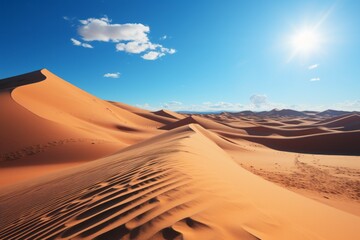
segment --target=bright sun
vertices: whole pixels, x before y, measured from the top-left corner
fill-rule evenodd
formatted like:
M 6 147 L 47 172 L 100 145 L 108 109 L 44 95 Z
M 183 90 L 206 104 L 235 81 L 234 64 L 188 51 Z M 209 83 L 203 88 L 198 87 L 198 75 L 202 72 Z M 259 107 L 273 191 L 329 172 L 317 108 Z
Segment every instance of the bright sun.
M 320 41 L 320 37 L 318 33 L 316 31 L 309 29 L 303 29 L 299 31 L 298 31 L 292 36 L 291 41 L 292 46 L 295 52 L 295 54 L 310 54 L 314 52 L 318 49 Z

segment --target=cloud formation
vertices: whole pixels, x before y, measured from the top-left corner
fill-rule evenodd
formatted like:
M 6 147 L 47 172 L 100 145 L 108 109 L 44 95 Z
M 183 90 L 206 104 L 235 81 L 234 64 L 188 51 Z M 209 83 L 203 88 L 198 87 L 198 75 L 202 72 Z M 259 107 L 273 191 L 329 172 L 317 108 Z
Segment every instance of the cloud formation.
M 177 51 L 171 48 L 167 48 L 160 44 L 155 44 L 150 41 L 148 35 L 150 32 L 150 27 L 140 23 L 136 23 L 114 24 L 107 16 L 100 18 L 90 18 L 83 20 L 79 20 L 80 24 L 78 28 L 78 33 L 84 41 L 89 42 L 93 41 L 106 42 L 111 42 L 116 43 L 115 47 L 116 51 L 121 51 L 133 54 L 142 54 L 142 58 L 146 60 L 155 60 L 168 54 L 173 54 Z M 76 39 L 72 39 L 74 45 L 92 48 L 90 44 L 86 43 L 82 43 Z M 163 38 L 164 41 L 166 38 Z
M 314 64 L 307 67 L 309 68 L 307 69 L 311 70 L 315 69 L 319 67 L 319 64 Z
M 149 103 L 142 104 L 138 104 L 135 106 L 142 108 L 155 111 L 155 110 L 164 109 L 168 109 L 174 111 L 193 111 L 197 112 L 202 111 L 206 112 L 209 111 L 209 112 L 216 111 L 234 111 L 232 112 L 238 111 L 245 110 L 246 106 L 242 104 L 238 103 L 222 102 L 206 102 L 199 104 L 194 104 L 188 105 L 183 103 L 179 101 L 170 101 L 161 104 L 157 106 L 148 104 Z
M 145 43 L 138 42 L 134 41 L 130 42 L 124 43 L 120 43 L 116 44 L 116 50 L 119 51 L 124 51 L 130 53 L 137 53 L 135 54 L 141 53 L 147 50 L 148 49 L 154 49 L 158 46 L 156 44 L 152 44 L 147 42 Z
M 73 44 L 73 45 L 78 46 L 80 46 L 86 48 L 93 48 L 93 46 L 87 43 L 83 43 L 73 38 L 70 39 Z
M 165 55 L 164 53 L 153 51 L 151 51 L 141 56 L 143 59 L 148 60 L 155 60 Z
M 356 100 L 350 100 L 343 102 L 337 103 L 333 105 L 333 108 L 336 109 L 347 111 L 360 111 L 360 99 Z
M 148 38 L 147 34 L 151 31 L 149 27 L 139 23 L 113 24 L 111 22 L 107 17 L 104 17 L 99 19 L 93 18 L 89 18 L 85 20 L 80 20 L 81 26 L 79 26 L 78 31 L 79 35 L 86 41 L 102 41 L 106 42 L 113 41 L 111 42 L 129 41 L 144 42 L 148 42 Z
M 329 109 L 349 111 L 360 111 L 360 99 L 353 100 L 349 100 L 344 102 L 334 103 L 330 105 L 318 105 L 314 104 L 310 105 L 306 104 L 287 104 L 276 102 L 269 101 L 268 97 L 265 95 L 259 94 L 255 94 L 250 97 L 250 102 L 246 103 L 226 102 L 221 101 L 219 102 L 206 102 L 195 104 L 188 104 L 178 101 L 171 101 L 163 103 L 159 105 L 154 105 L 146 103 L 144 104 L 138 104 L 135 106 L 153 111 L 164 109 L 168 109 L 174 111 L 183 111 L 206 112 L 222 112 L 220 111 L 238 112 L 246 110 L 259 111 L 268 111 L 274 109 L 291 109 L 301 111 L 309 110 L 318 111 L 323 111 Z
M 118 72 L 114 73 L 107 73 L 103 75 L 104 77 L 109 78 L 119 78 L 121 74 Z
M 267 96 L 265 95 L 259 94 L 255 94 L 250 97 L 250 102 L 257 108 L 261 108 L 267 105 L 268 105 L 268 103 Z
M 318 77 L 314 77 L 316 78 L 311 78 L 310 81 L 320 81 L 320 78 Z

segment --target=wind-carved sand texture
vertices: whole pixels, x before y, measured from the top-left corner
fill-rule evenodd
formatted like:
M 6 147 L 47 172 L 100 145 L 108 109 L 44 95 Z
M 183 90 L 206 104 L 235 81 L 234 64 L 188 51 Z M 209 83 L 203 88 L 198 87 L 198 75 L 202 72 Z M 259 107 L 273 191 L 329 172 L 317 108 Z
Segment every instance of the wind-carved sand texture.
M 197 115 L 186 115 L 164 110 L 152 112 L 121 103 L 104 101 L 84 92 L 45 70 L 0 81 L 0 98 L 5 114 L 0 119 L 0 160 L 0 239 L 222 239 L 360 239 L 360 166 L 359 161 L 360 123 L 358 113 L 341 114 L 335 111 L 317 112 L 299 112 L 292 110 L 274 110 L 269 112 L 255 113 L 250 112 Z

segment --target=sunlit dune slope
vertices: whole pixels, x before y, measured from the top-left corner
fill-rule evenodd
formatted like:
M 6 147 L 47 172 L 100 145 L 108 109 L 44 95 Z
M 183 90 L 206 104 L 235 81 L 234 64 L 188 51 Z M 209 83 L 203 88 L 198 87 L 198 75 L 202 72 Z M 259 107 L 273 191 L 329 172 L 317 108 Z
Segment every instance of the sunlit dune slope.
M 191 124 L 173 130 L 123 150 L 116 154 L 28 183 L 21 184 L 0 191 L 0 239 L 15 239 L 166 239 L 320 239 L 360 239 L 359 225 L 360 218 L 321 204 L 286 190 L 262 179 L 248 172 L 235 163 L 219 146 L 206 136 L 207 130 L 196 124 Z
M 174 112 L 172 112 L 168 110 L 161 110 L 157 112 L 153 112 L 143 109 L 125 104 L 124 103 L 116 102 L 111 101 L 112 104 L 123 109 L 127 110 L 144 118 L 146 118 L 154 121 L 161 124 L 157 124 L 158 127 L 162 127 L 164 125 L 175 122 L 179 119 L 183 118 L 183 116 Z M 160 114 L 164 112 L 165 113 L 166 112 L 167 114 Z
M 210 120 L 209 119 L 197 116 L 189 116 L 178 121 L 161 127 L 161 129 L 168 130 L 174 129 L 183 126 L 194 123 L 200 125 L 206 129 L 217 130 L 231 131 L 235 133 L 246 133 L 245 131 L 233 128 L 230 127 L 220 123 Z
M 151 130 L 159 124 L 155 122 L 141 117 L 127 110 L 118 107 L 114 107 L 111 103 L 102 100 L 80 89 L 56 76 L 47 70 L 44 69 L 40 72 L 46 76 L 46 80 L 35 84 L 27 85 L 14 89 L 12 93 L 13 99 L 18 103 L 35 114 L 49 120 L 70 126 L 81 128 L 86 128 L 87 131 L 111 140 L 122 142 L 129 144 L 136 142 L 139 138 L 143 139 L 143 137 L 137 137 L 137 131 L 142 130 L 142 134 L 146 133 L 147 129 Z
M 2 136 L 0 140 L 0 165 L 1 169 L 0 180 L 0 185 L 13 183 L 18 180 L 23 180 L 33 176 L 41 175 L 47 172 L 44 166 L 58 164 L 58 168 L 71 166 L 68 164 L 92 160 L 111 154 L 126 146 L 136 143 L 159 133 L 158 127 L 164 124 L 143 117 L 91 95 L 63 80 L 47 70 L 43 69 L 38 71 L 6 79 L 0 80 L 0 97 L 1 107 L 0 130 Z

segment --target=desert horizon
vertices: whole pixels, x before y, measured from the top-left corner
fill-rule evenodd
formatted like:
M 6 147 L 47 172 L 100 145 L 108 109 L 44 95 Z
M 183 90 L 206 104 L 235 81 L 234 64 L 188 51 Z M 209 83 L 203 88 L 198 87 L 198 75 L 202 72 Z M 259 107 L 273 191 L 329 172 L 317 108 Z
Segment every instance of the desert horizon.
M 337 2 L 325 0 L 315 1 L 259 2 L 202 0 L 190 3 L 185 1 L 108 0 L 88 2 L 31 0 L 5 0 L 0 3 L 1 28 L 5 37 L 1 41 L 0 76 L 0 240 L 88 239 L 93 240 L 133 239 L 142 240 L 261 240 L 317 240 L 360 239 L 360 110 L 359 53 L 356 47 L 360 40 L 358 28 L 360 4 L 353 0 Z
M 308 115 L 293 111 L 270 111 L 264 116 L 240 113 L 188 115 L 162 110 L 153 112 L 117 102 L 105 101 L 85 92 L 43 68 L 42 70 L 0 80 L 0 95 L 4 113 L 0 121 L 1 132 L 7 137 L 1 138 L 0 153 L 0 183 L 1 223 L 0 239 L 50 239 L 57 238 L 116 239 L 206 239 L 211 238 L 234 239 L 278 239 L 283 237 L 294 239 L 312 239 L 320 235 L 323 239 L 356 238 L 360 221 L 359 162 L 360 149 L 355 143 L 360 137 L 360 115 L 356 113 L 339 114 L 335 111 L 328 111 L 319 115 L 314 112 Z

